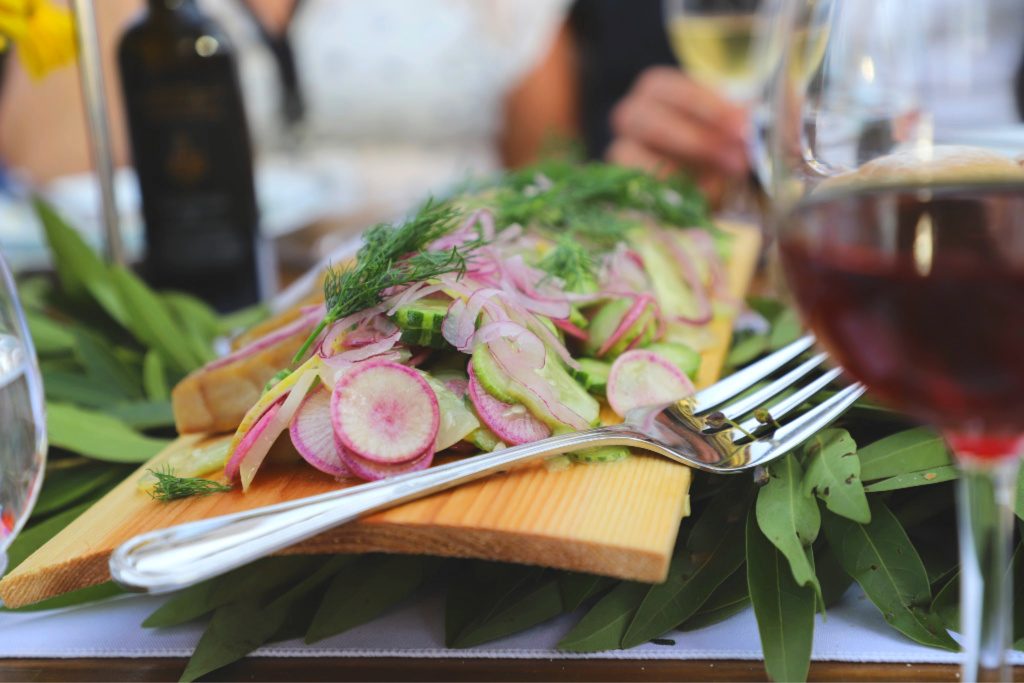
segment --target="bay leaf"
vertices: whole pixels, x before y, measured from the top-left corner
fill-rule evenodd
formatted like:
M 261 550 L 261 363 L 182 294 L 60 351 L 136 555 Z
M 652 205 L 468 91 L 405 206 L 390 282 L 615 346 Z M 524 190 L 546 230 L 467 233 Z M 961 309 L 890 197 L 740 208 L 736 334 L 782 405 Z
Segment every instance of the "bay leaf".
M 513 595 L 509 596 L 475 618 L 459 632 L 452 644 L 457 648 L 465 648 L 472 647 L 523 631 L 556 617 L 564 611 L 558 579 L 549 572 L 546 576 L 537 581 L 533 581 Z
M 81 500 L 94 493 L 101 495 L 129 475 L 133 468 L 104 463 L 87 461 L 79 466 L 56 469 L 47 470 L 42 489 L 33 509 L 33 515 L 40 518 L 59 511 Z
M 119 403 L 108 408 L 106 412 L 113 417 L 118 419 L 131 428 L 142 430 L 164 427 L 169 428 L 174 427 L 174 419 L 172 406 L 170 400 L 154 401 L 143 400 L 129 403 Z
M 395 605 L 411 596 L 430 573 L 437 561 L 419 556 L 383 555 L 373 555 L 360 558 L 336 574 L 332 580 L 305 634 L 305 643 L 313 643 L 345 631 L 376 618 Z
M 95 384 L 112 388 L 120 394 L 123 399 L 138 399 L 143 397 L 142 388 L 137 368 L 131 368 L 122 363 L 113 352 L 107 341 L 102 341 L 90 332 L 79 329 L 75 331 L 75 354 L 85 371 L 86 377 Z
M 80 371 L 62 371 L 49 369 L 44 365 L 42 370 L 44 390 L 45 395 L 49 401 L 64 403 L 72 403 L 84 407 L 105 409 L 124 400 L 124 396 L 108 385 L 95 382 Z
M 586 601 L 604 593 L 616 583 L 615 579 L 597 575 L 574 572 L 562 572 L 559 577 L 559 587 L 564 611 L 569 612 L 574 611 L 583 605 Z
M 950 456 L 943 439 L 933 429 L 921 427 L 903 431 L 878 440 L 859 449 L 859 456 L 861 464 L 861 478 L 864 482 L 892 477 L 909 472 L 914 472 L 951 464 Z
M 302 576 L 311 573 L 323 558 L 296 555 L 265 558 L 177 592 L 146 618 L 142 625 L 146 628 L 164 628 L 186 623 L 205 615 L 222 606 L 238 600 L 251 599 L 255 601 L 272 589 L 279 588 L 281 592 Z
M 958 475 L 957 468 L 953 465 L 945 465 L 924 470 L 905 473 L 873 482 L 864 487 L 865 492 L 874 493 L 904 489 L 947 482 L 956 479 Z
M 66 326 L 54 320 L 41 312 L 25 309 L 25 316 L 36 352 L 39 356 L 63 354 L 73 353 L 75 341 L 74 335 L 69 331 Z
M 794 341 L 799 338 L 802 332 L 802 325 L 798 315 L 794 309 L 787 307 L 780 311 L 772 320 L 772 326 L 768 342 L 768 350 L 776 350 Z
M 558 644 L 558 649 L 570 652 L 595 652 L 618 649 L 635 612 L 651 587 L 647 584 L 625 581 L 620 583 L 597 602 Z
M 949 650 L 959 649 L 946 632 L 937 616 L 929 610 L 932 600 L 928 576 L 920 557 L 899 522 L 886 505 L 876 497 L 870 500 L 872 522 L 865 526 L 832 514 L 824 515 L 823 526 L 828 542 L 844 570 L 856 580 L 870 600 L 879 608 L 887 622 L 906 636 L 922 644 Z
M 783 554 L 789 562 L 795 582 L 801 586 L 812 585 L 820 595 L 820 589 L 813 568 L 808 560 L 806 550 L 817 538 L 821 520 L 819 509 L 815 501 L 802 486 L 803 472 L 795 454 L 791 453 L 770 463 L 768 467 L 769 482 L 759 490 L 755 507 L 757 521 L 762 532 Z
M 816 496 L 823 501 L 828 509 L 835 513 L 861 523 L 868 523 L 871 519 L 864 487 L 860 479 L 860 462 L 857 456 L 857 447 L 849 433 L 841 429 L 828 429 L 814 436 L 802 449 L 807 467 L 802 482 L 804 493 L 809 496 Z
M 636 612 L 622 640 L 622 647 L 627 648 L 641 644 L 661 635 L 681 624 L 696 613 L 721 583 L 738 569 L 743 562 L 744 528 L 745 513 L 749 503 L 749 495 L 717 497 L 698 518 L 685 543 L 675 554 L 665 582 L 651 586 Z
M 750 599 L 745 567 L 741 567 L 719 585 L 707 600 L 695 614 L 676 628 L 682 631 L 689 631 L 704 628 L 724 620 L 746 609 L 750 604 Z
M 144 356 L 142 370 L 142 380 L 145 393 L 148 398 L 153 401 L 167 401 L 170 397 L 170 389 L 162 355 L 154 349 L 149 349 Z
M 62 403 L 47 402 L 47 426 L 50 445 L 66 449 L 92 458 L 109 462 L 132 463 L 142 463 L 163 450 L 170 445 L 171 441 L 144 436 L 110 415 Z
M 827 609 L 840 601 L 853 583 L 853 578 L 848 575 L 843 568 L 827 543 L 822 543 L 815 549 L 814 562 L 815 572 L 821 587 L 823 607 Z
M 795 581 L 789 567 L 789 561 L 761 531 L 755 512 L 751 510 L 746 527 L 747 582 L 760 636 L 766 671 L 771 679 L 777 681 L 805 681 L 809 670 L 813 637 L 816 594 L 812 586 L 800 586 Z

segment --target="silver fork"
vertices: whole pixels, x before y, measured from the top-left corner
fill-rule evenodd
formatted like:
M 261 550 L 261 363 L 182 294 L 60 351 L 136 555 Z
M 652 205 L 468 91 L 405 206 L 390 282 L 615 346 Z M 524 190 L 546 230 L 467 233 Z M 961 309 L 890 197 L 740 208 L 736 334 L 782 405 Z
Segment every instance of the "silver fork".
M 780 427 L 768 427 L 800 407 L 839 376 L 840 371 L 832 368 L 768 407 L 769 419 L 763 414 L 738 422 L 742 417 L 792 387 L 826 361 L 826 354 L 817 354 L 751 394 L 727 403 L 796 359 L 813 345 L 814 339 L 808 335 L 675 405 L 633 411 L 624 424 L 560 435 L 377 482 L 141 534 L 120 545 L 109 558 L 112 578 L 127 589 L 160 593 L 177 590 L 218 575 L 359 517 L 499 472 L 555 455 L 602 446 L 626 446 L 643 449 L 704 471 L 729 474 L 747 471 L 784 455 L 830 423 L 865 392 L 861 384 L 850 385 Z

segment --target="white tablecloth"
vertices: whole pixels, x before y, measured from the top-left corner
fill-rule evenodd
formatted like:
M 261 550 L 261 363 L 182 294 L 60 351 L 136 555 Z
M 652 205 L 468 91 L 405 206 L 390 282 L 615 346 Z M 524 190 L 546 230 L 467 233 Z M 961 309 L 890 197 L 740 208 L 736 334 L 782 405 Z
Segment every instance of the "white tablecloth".
M 442 596 L 430 595 L 412 601 L 367 624 L 309 647 L 300 641 L 287 641 L 261 648 L 254 656 L 281 657 L 404 657 L 517 658 L 718 659 L 761 659 L 759 637 L 751 610 L 700 631 L 668 633 L 674 645 L 645 644 L 629 650 L 580 655 L 556 651 L 556 643 L 572 627 L 578 615 L 564 616 L 529 631 L 469 650 L 450 650 L 443 647 Z M 49 612 L 0 614 L 0 657 L 170 657 L 190 655 L 203 630 L 202 621 L 162 630 L 141 629 L 140 624 L 164 599 L 159 597 L 126 596 L 105 603 Z M 959 655 L 917 645 L 889 628 L 876 608 L 854 587 L 841 603 L 830 610 L 827 619 L 817 618 L 813 659 L 860 662 L 956 663 Z M 1024 663 L 1024 653 L 1014 653 L 1014 663 Z

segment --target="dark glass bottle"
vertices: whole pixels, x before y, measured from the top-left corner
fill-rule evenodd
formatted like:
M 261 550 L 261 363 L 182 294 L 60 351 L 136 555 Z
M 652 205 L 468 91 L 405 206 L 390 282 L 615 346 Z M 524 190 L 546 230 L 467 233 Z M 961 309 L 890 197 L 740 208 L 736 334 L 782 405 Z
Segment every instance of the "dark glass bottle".
M 147 247 L 143 274 L 154 286 L 183 290 L 196 295 L 223 311 L 255 302 L 260 297 L 260 250 L 251 147 L 233 50 L 219 27 L 199 10 L 193 0 L 148 0 L 148 10 L 121 36 L 118 58 L 134 163 L 140 183 Z

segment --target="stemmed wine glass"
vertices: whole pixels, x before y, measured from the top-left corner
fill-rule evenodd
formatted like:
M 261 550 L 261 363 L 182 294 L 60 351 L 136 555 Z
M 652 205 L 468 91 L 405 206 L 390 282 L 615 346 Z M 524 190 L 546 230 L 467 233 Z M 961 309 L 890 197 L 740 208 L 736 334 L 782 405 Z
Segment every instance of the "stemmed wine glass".
M 736 104 L 748 108 L 753 122 L 750 138 L 751 156 L 758 179 L 765 184 L 768 178 L 767 152 L 755 133 L 762 128 L 755 123 L 767 115 L 766 88 L 776 74 L 786 44 L 782 39 L 783 24 L 795 26 L 790 38 L 794 46 L 793 53 L 801 55 L 801 61 L 791 61 L 791 68 L 806 78 L 818 67 L 827 37 L 834 0 L 698 0 L 663 0 L 664 21 L 673 50 L 681 65 L 693 79 L 716 90 Z M 749 183 L 741 183 L 728 188 L 721 211 L 721 216 L 747 221 L 757 213 L 757 204 Z
M 775 91 L 771 139 L 777 239 L 791 290 L 807 324 L 849 374 L 866 384 L 877 398 L 942 430 L 956 455 L 961 474 L 958 487 L 964 680 L 1010 680 L 1005 658 L 1013 626 L 1009 566 L 1016 476 L 1024 442 L 1024 174 L 1018 155 L 1024 151 L 1023 100 L 1018 78 L 1024 57 L 1024 4 L 1018 0 L 859 0 L 838 5 L 820 69 L 810 79 L 785 66 L 801 59 L 795 50 L 814 48 L 790 39 Z
M 0 576 L 6 565 L 6 550 L 29 516 L 42 483 L 47 444 L 42 384 L 34 350 L 13 279 L 4 261 L 0 255 Z

